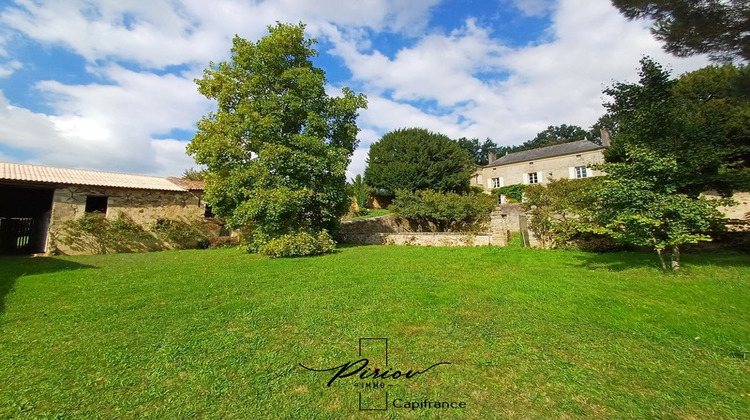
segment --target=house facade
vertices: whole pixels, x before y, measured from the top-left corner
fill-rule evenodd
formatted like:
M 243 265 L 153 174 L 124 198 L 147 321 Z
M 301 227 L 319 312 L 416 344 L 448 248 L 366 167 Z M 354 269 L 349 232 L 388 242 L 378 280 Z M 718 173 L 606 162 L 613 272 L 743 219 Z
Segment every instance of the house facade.
M 84 247 L 68 244 L 61 240 L 67 221 L 74 220 L 88 214 L 109 220 L 124 219 L 148 232 L 157 220 L 166 220 L 194 227 L 206 238 L 227 234 L 220 222 L 214 219 L 209 207 L 203 201 L 203 182 L 179 179 L 42 166 L 0 162 L 0 254 L 83 254 L 91 252 Z M 151 236 L 149 240 L 143 242 L 138 250 L 153 250 L 171 248 L 170 244 Z
M 578 141 L 508 154 L 498 158 L 491 155 L 489 164 L 478 168 L 471 180 L 471 185 L 482 188 L 487 192 L 500 187 L 519 184 L 527 185 L 544 184 L 556 179 L 578 179 L 602 175 L 603 173 L 590 167 L 595 164 L 604 163 L 604 146 L 598 145 L 587 140 Z

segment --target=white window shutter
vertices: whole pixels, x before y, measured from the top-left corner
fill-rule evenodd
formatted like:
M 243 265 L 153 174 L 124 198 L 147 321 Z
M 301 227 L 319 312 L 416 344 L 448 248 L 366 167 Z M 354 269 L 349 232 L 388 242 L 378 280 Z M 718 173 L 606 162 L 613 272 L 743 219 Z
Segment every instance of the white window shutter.
M 575 167 L 569 167 L 569 179 L 575 179 L 576 177 L 576 171 Z
M 539 171 L 541 172 L 537 172 L 537 182 L 541 184 L 542 183 L 546 181 L 546 180 L 543 176 L 543 172 Z
M 477 177 L 477 184 L 479 185 L 483 185 L 484 183 L 483 176 L 482 174 L 478 174 Z
M 499 187 L 504 187 L 504 177 L 499 177 Z
M 586 169 L 586 173 L 587 177 L 591 177 L 595 175 L 593 175 L 593 171 L 592 169 L 587 167 Z
M 528 173 L 524 173 L 523 176 L 523 184 L 529 184 L 529 178 Z

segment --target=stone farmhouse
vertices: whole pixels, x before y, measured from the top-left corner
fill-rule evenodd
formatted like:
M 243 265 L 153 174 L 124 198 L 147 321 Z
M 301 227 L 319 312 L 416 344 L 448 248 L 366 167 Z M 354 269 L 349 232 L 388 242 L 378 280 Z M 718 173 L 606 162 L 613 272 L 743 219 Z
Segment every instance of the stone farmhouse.
M 554 179 L 576 179 L 602 175 L 600 171 L 593 170 L 588 166 L 604 162 L 603 152 L 605 147 L 586 140 L 577 141 L 513 153 L 498 158 L 491 153 L 489 158 L 490 164 L 478 168 L 471 180 L 471 185 L 483 188 L 487 192 L 500 187 L 519 184 L 545 184 Z
M 491 153 L 488 165 L 478 167 L 471 180 L 471 185 L 483 188 L 488 193 L 493 189 L 516 184 L 545 184 L 554 179 L 577 179 L 603 175 L 601 171 L 590 169 L 591 165 L 604 163 L 604 151 L 607 145 L 601 146 L 587 140 L 578 141 L 513 153 L 498 158 Z M 726 217 L 730 230 L 750 230 L 750 192 L 735 192 L 733 198 L 737 205 L 718 208 Z M 703 194 L 709 198 L 718 198 L 716 191 L 709 191 Z M 501 195 L 501 204 L 505 204 L 505 197 Z M 604 142 L 608 143 L 609 139 L 605 137 Z
M 202 200 L 204 189 L 202 182 L 180 179 L 43 166 L 0 162 L 0 254 L 78 254 L 87 252 L 64 244 L 56 239 L 65 222 L 89 214 L 97 214 L 111 221 L 122 216 L 147 230 L 157 219 L 179 220 L 186 223 L 199 224 L 206 237 L 214 237 L 228 234 L 214 217 L 209 207 Z M 148 243 L 147 249 L 162 249 L 170 246 L 157 242 Z

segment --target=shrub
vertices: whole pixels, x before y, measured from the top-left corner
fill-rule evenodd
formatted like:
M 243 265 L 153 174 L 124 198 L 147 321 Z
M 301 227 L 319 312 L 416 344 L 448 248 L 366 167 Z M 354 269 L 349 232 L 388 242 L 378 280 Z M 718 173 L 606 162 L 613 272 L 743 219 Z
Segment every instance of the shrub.
M 426 226 L 432 230 L 441 231 L 451 231 L 474 230 L 478 229 L 479 225 L 487 220 L 490 214 L 497 204 L 497 197 L 492 195 L 478 194 L 461 195 L 454 193 L 446 193 L 428 190 L 413 192 L 401 190 L 397 194 L 392 204 L 389 208 L 396 216 L 421 225 Z
M 199 230 L 187 223 L 181 220 L 177 220 L 162 218 L 158 218 L 151 224 L 151 230 L 157 238 L 179 249 L 184 249 L 197 246 L 201 239 L 207 239 Z
M 259 253 L 266 255 L 272 258 L 287 257 L 297 257 L 317 255 L 328 253 L 334 250 L 335 244 L 333 240 L 327 231 L 322 231 L 316 234 L 304 231 L 285 235 L 272 239 L 267 242 L 259 249 Z
M 236 246 L 240 243 L 239 242 L 237 237 L 232 237 L 224 236 L 222 237 L 210 238 L 208 248 L 213 249 L 226 248 Z
M 356 203 L 356 209 L 357 215 L 366 215 L 368 211 L 366 208 L 370 195 L 372 189 L 364 183 L 362 176 L 358 174 L 355 178 L 352 179 L 351 183 L 347 184 L 347 194 L 351 197 L 353 202 Z
M 503 195 L 507 197 L 509 202 L 521 202 L 523 199 L 523 192 L 526 186 L 522 184 L 517 184 L 515 185 L 511 185 L 498 188 L 492 190 L 492 194 Z
M 583 251 L 601 253 L 623 251 L 625 247 L 617 243 L 612 237 L 605 235 L 580 233 L 576 238 L 571 240 L 571 247 Z
M 147 249 L 146 243 L 151 237 L 142 227 L 131 220 L 121 211 L 116 219 L 110 220 L 99 214 L 86 214 L 76 219 L 65 221 L 59 238 L 60 242 L 73 248 L 99 254 L 104 254 L 112 252 L 135 251 Z
M 530 213 L 529 228 L 536 236 L 542 247 L 560 247 L 575 246 L 577 242 L 592 239 L 591 234 L 601 234 L 601 230 L 595 222 L 593 213 L 596 199 L 595 192 L 602 180 L 597 178 L 587 178 L 589 179 L 571 180 L 562 179 L 553 181 L 546 185 L 529 185 L 524 188 L 525 200 L 522 205 Z

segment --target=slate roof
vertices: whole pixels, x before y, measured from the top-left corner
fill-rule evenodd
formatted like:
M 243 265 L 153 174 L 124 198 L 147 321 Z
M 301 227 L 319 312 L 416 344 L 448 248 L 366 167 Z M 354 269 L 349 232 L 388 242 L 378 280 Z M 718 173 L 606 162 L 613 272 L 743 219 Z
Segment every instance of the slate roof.
M 186 191 L 193 188 L 185 188 L 165 178 L 150 176 L 75 169 L 13 163 L 0 162 L 0 181 L 8 181 L 38 183 L 58 185 L 78 185 L 125 188 L 168 191 Z
M 586 140 L 579 141 L 550 146 L 513 153 L 508 154 L 499 158 L 494 161 L 489 163 L 486 167 L 491 167 L 521 162 L 530 161 L 558 156 L 578 153 L 597 150 L 604 149 L 605 147 Z

